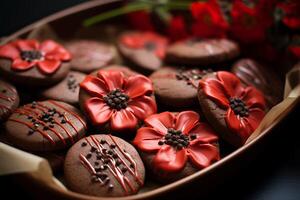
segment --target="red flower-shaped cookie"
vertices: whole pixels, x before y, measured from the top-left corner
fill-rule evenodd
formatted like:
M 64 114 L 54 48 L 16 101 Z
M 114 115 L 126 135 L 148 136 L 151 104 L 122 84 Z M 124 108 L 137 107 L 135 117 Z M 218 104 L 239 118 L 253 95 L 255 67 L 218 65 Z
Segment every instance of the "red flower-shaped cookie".
M 244 143 L 253 131 L 257 128 L 265 114 L 265 100 L 263 94 L 254 87 L 244 87 L 241 83 L 238 77 L 231 73 L 223 71 L 220 71 L 216 73 L 217 80 L 216 78 L 207 78 L 200 81 L 200 86 L 203 90 L 205 95 L 213 101 L 222 108 L 227 109 L 225 120 L 228 127 L 234 134 L 239 134 L 241 138 L 243 143 Z
M 80 85 L 81 88 L 92 97 L 83 102 L 84 108 L 94 125 L 100 126 L 110 121 L 110 126 L 112 130 L 119 131 L 131 129 L 136 129 L 139 120 L 143 120 L 148 116 L 156 112 L 157 108 L 155 101 L 151 96 L 153 93 L 153 88 L 151 80 L 142 75 L 134 75 L 127 78 L 122 72 L 114 70 L 108 70 L 104 71 L 99 70 L 96 76 L 88 75 Z
M 206 167 L 220 158 L 218 148 L 214 145 L 218 142 L 218 138 L 212 129 L 206 124 L 199 121 L 199 116 L 196 112 L 190 111 L 186 111 L 176 114 L 169 112 L 165 112 L 153 115 L 145 119 L 145 125 L 147 126 L 139 129 L 133 143 L 138 149 L 144 152 L 155 153 L 156 154 L 152 162 L 154 168 L 168 172 L 177 172 L 183 169 L 187 161 L 190 160 L 194 166 L 201 169 Z
M 165 56 L 166 47 L 168 43 L 168 40 L 162 36 L 159 35 L 153 32 L 135 32 L 131 33 L 128 33 L 121 36 L 120 40 L 122 44 L 130 48 L 137 49 L 146 49 L 146 50 L 154 52 L 156 56 L 160 58 L 164 58 Z
M 59 44 L 51 40 L 47 40 L 41 43 L 35 40 L 18 40 L 13 42 L 0 46 L 0 57 L 5 58 L 11 59 L 12 61 L 11 69 L 18 71 L 23 71 L 31 69 L 32 67 L 37 66 L 40 71 L 45 74 L 51 74 L 55 72 L 61 65 L 61 61 L 67 61 L 71 59 L 71 56 L 69 52 Z

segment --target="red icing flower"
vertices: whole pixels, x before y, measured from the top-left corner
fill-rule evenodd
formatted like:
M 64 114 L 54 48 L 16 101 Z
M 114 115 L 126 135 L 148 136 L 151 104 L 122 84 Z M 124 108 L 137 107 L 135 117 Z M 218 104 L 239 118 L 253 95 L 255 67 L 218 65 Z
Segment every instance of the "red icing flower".
M 220 159 L 218 148 L 214 145 L 218 140 L 218 138 L 212 129 L 206 124 L 199 121 L 199 116 L 196 112 L 190 111 L 185 111 L 177 114 L 174 114 L 170 112 L 164 112 L 150 116 L 144 120 L 146 126 L 139 129 L 133 143 L 137 148 L 145 152 L 156 153 L 156 154 L 153 160 L 153 165 L 156 169 L 171 172 L 176 172 L 183 169 L 188 159 L 197 167 L 201 169 L 206 167 L 215 161 Z
M 170 39 L 173 41 L 184 39 L 188 37 L 187 28 L 184 20 L 182 16 L 176 16 L 172 18 L 167 29 L 167 33 Z
M 0 57 L 11 59 L 12 61 L 11 69 L 18 71 L 23 71 L 31 69 L 32 67 L 37 66 L 39 70 L 43 73 L 47 74 L 51 74 L 55 72 L 61 65 L 62 61 L 67 61 L 71 59 L 71 56 L 69 52 L 59 44 L 51 40 L 47 40 L 41 43 L 35 40 L 18 40 L 13 42 L 0 46 Z
M 157 34 L 153 32 L 133 32 L 135 33 L 131 33 L 123 35 L 120 39 L 121 43 L 125 45 L 130 48 L 137 49 L 145 49 L 151 51 L 152 51 L 160 58 L 164 58 L 166 49 L 168 42 L 166 38 Z
M 145 11 L 138 11 L 130 13 L 127 16 L 130 24 L 133 28 L 138 30 L 145 31 L 154 31 L 155 28 L 154 27 L 152 23 L 151 18 L 149 13 Z
M 81 89 L 88 93 L 91 97 L 84 102 L 84 107 L 94 125 L 103 125 L 110 121 L 110 126 L 112 130 L 120 131 L 130 129 L 135 129 L 138 124 L 138 120 L 143 120 L 148 116 L 156 112 L 157 109 L 155 100 L 149 96 L 153 94 L 153 89 L 152 82 L 146 77 L 142 75 L 134 75 L 127 78 L 122 72 L 114 70 L 102 71 L 98 71 L 97 76 L 88 75 L 80 85 Z
M 232 6 L 231 15 L 232 18 L 231 33 L 233 37 L 245 43 L 259 42 L 264 40 L 266 36 L 266 30 L 270 27 L 272 20 L 272 15 L 270 14 L 271 10 L 269 5 L 265 10 L 266 5 L 262 3 L 257 5 L 252 8 L 247 6 L 240 0 L 235 0 Z
M 192 3 L 190 8 L 191 10 L 192 15 L 196 21 L 194 23 L 192 26 L 192 33 L 193 31 L 194 36 L 207 38 L 208 37 L 224 37 L 226 34 L 228 28 L 228 24 L 226 20 L 224 18 L 220 8 L 216 0 L 210 0 L 206 2 L 196 2 Z
M 299 0 L 290 0 L 290 1 L 282 3 L 281 3 L 277 6 L 282 9 L 284 12 L 284 16 L 283 20 L 282 20 L 285 25 L 292 29 L 300 29 L 300 4 Z
M 253 131 L 257 128 L 265 114 L 265 100 L 263 94 L 254 87 L 243 87 L 238 77 L 231 73 L 223 71 L 216 72 L 217 79 L 213 78 L 207 78 L 200 82 L 200 86 L 203 90 L 206 95 L 218 105 L 223 108 L 227 110 L 225 120 L 228 127 L 233 133 L 237 134 L 241 139 L 240 144 L 234 144 L 239 146 L 244 143 Z
M 296 58 L 300 59 L 300 46 L 289 46 L 288 50 L 292 53 L 292 56 L 293 54 Z

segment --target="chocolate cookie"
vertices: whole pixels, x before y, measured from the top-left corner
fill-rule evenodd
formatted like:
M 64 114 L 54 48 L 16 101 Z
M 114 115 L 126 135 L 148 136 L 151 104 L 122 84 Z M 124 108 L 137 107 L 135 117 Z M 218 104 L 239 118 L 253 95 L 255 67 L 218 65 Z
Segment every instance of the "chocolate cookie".
M 166 57 L 166 62 L 171 63 L 178 65 L 205 65 L 214 64 L 227 61 L 233 59 L 239 55 L 239 46 L 234 42 L 230 40 L 226 39 L 205 39 L 192 38 L 177 42 L 171 45 L 167 48 Z
M 33 102 L 16 109 L 5 124 L 7 136 L 12 143 L 26 150 L 33 151 L 50 151 L 64 149 L 70 146 L 85 135 L 86 127 L 86 123 L 76 108 L 65 103 L 51 100 L 40 102 Z
M 161 104 L 177 107 L 185 107 L 194 105 L 198 103 L 197 92 L 198 85 L 199 81 L 202 77 L 208 73 L 212 72 L 211 70 L 189 69 L 168 67 L 164 67 L 151 74 L 149 78 L 153 81 L 154 89 L 157 99 Z
M 218 138 L 216 134 L 208 124 L 199 121 L 199 115 L 193 111 L 184 111 L 179 113 L 164 112 L 150 116 L 145 119 L 145 126 L 139 129 L 133 143 L 139 151 L 147 169 L 152 172 L 154 178 L 162 182 L 174 181 L 190 175 L 210 165 L 220 159 L 218 144 Z
M 122 72 L 125 76 L 130 76 L 139 74 L 137 72 L 133 70 L 128 67 L 120 65 L 110 65 L 106 67 L 101 70 L 113 70 Z
M 68 188 L 77 192 L 96 196 L 111 197 L 116 197 L 125 196 L 137 193 L 139 189 L 143 186 L 145 177 L 145 171 L 144 166 L 139 155 L 132 145 L 121 139 L 110 135 L 93 135 L 82 139 L 72 146 L 66 156 L 64 167 L 64 175 Z
M 1 80 L 0 81 L 0 122 L 4 122 L 17 107 L 18 107 L 19 103 L 19 96 L 17 91 L 15 87 L 12 85 L 8 83 Z
M 270 109 L 272 107 L 281 101 L 283 97 L 283 84 L 280 80 L 278 76 L 270 69 L 251 59 L 241 59 L 234 64 L 231 70 L 236 76 L 240 78 L 240 79 L 244 84 L 256 87 L 258 89 L 264 93 L 267 104 L 267 105 Z
M 71 71 L 64 80 L 57 84 L 45 90 L 41 93 L 41 96 L 48 99 L 52 99 L 61 101 L 72 104 L 78 104 L 79 92 L 79 83 L 83 81 L 86 75 L 86 74 L 81 73 L 79 72 Z
M 241 146 L 245 143 L 247 139 L 259 125 L 265 114 L 266 103 L 262 93 L 254 87 L 250 86 L 246 87 L 245 88 L 237 76 L 229 72 L 221 71 L 207 75 L 199 83 L 198 97 L 201 108 L 207 119 L 219 134 L 229 143 L 237 147 Z
M 108 44 L 96 41 L 90 40 L 76 40 L 70 42 L 66 44 L 66 48 L 72 53 L 73 57 L 72 61 L 71 62 L 71 68 L 74 70 L 79 71 L 85 73 L 90 73 L 107 65 L 113 62 L 116 52 L 113 46 L 112 46 Z
M 122 133 L 126 132 L 125 137 L 131 135 L 146 117 L 156 112 L 157 108 L 155 100 L 153 97 L 153 88 L 151 80 L 144 76 L 139 74 L 130 76 L 124 75 L 123 72 L 115 70 L 99 70 L 98 72 L 88 75 L 80 85 L 79 103 L 82 110 L 89 119 L 92 124 L 99 130 L 108 132 L 112 131 L 115 133 Z
M 118 41 L 118 47 L 120 52 L 124 57 L 128 61 L 136 66 L 138 71 L 145 73 L 149 73 L 154 71 L 158 69 L 162 66 L 163 62 L 162 61 L 165 56 L 165 52 L 168 42 L 166 38 L 162 36 L 152 32 L 126 32 L 121 35 Z
M 35 40 L 16 40 L 16 41 L 8 43 L 0 47 L 0 72 L 1 76 L 17 84 L 19 84 L 23 87 L 42 87 L 51 85 L 56 83 L 62 80 L 66 76 L 69 71 L 69 61 L 71 57 L 70 53 L 66 50 L 59 44 L 51 40 L 47 40 L 41 43 Z

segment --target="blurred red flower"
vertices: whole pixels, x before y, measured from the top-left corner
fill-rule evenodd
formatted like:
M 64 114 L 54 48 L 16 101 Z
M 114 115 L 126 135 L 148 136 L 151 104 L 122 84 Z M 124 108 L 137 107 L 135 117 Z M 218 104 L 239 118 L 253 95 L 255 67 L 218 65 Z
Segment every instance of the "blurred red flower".
M 228 24 L 224 17 L 220 8 L 216 0 L 209 0 L 206 2 L 196 2 L 192 3 L 190 7 L 192 15 L 195 20 L 194 24 L 192 26 L 192 32 L 194 36 L 207 38 L 210 37 L 225 37 L 228 29 Z
M 289 48 L 288 48 L 291 53 L 297 58 L 300 59 L 300 46 L 289 46 Z
M 127 15 L 128 19 L 128 20 L 131 26 L 135 29 L 143 31 L 154 31 L 155 29 L 152 23 L 150 14 L 148 12 L 144 11 L 138 11 L 130 13 Z
M 167 29 L 167 33 L 170 39 L 170 40 L 174 41 L 184 39 L 188 37 L 188 34 L 186 25 L 183 17 L 181 16 L 174 16 L 171 20 Z
M 284 16 L 283 20 L 282 20 L 285 25 L 292 29 L 300 29 L 300 1 L 298 0 L 291 0 L 281 3 L 279 3 L 278 6 L 280 8 L 284 11 Z

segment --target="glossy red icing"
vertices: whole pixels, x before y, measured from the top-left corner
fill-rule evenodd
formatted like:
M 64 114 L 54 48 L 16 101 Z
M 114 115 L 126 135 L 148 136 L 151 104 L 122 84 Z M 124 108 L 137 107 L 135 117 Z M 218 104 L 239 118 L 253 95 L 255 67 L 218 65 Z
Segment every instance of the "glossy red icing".
M 41 43 L 35 40 L 31 39 L 32 40 L 17 40 L 4 45 L 0 47 L 0 57 L 10 59 L 12 62 L 11 69 L 17 71 L 23 71 L 28 70 L 35 66 L 37 66 L 39 70 L 43 73 L 48 75 L 53 73 L 58 70 L 61 65 L 62 61 L 70 61 L 71 57 L 70 53 L 63 47 L 59 44 L 51 40 L 47 40 Z M 30 61 L 28 60 L 24 60 L 21 55 L 22 51 L 37 51 L 41 53 L 42 57 L 38 59 Z
M 199 115 L 193 111 L 184 111 L 177 114 L 166 112 L 152 115 L 145 119 L 145 126 L 139 129 L 133 143 L 138 149 L 142 151 L 156 154 L 153 160 L 153 165 L 155 169 L 162 170 L 168 172 L 177 172 L 182 170 L 189 159 L 194 165 L 200 169 L 205 168 L 215 161 L 220 159 L 218 148 L 214 145 L 218 140 L 216 133 L 210 128 L 208 124 L 200 122 Z M 188 146 L 181 149 L 177 149 L 170 145 L 164 144 L 159 145 L 159 141 L 161 141 L 168 132 L 170 128 L 181 131 L 183 135 L 190 137 L 191 135 L 195 135 L 195 139 L 191 140 L 190 141 Z
M 95 77 L 90 75 L 85 78 L 85 80 L 79 86 L 87 93 L 92 96 L 84 102 L 84 107 L 89 117 L 94 125 L 102 125 L 110 121 L 111 130 L 120 131 L 130 129 L 135 129 L 139 120 L 143 120 L 150 115 L 156 113 L 157 107 L 154 99 L 149 96 L 153 94 L 153 89 L 152 82 L 146 77 L 142 75 L 134 75 L 126 78 L 122 72 L 113 70 L 103 71 L 100 70 Z M 126 108 L 119 110 L 111 108 L 102 98 L 115 89 L 119 89 L 129 97 L 128 104 Z
M 245 142 L 250 135 L 258 126 L 265 114 L 265 100 L 263 94 L 255 88 L 250 86 L 245 88 L 241 83 L 237 76 L 231 73 L 222 71 L 216 73 L 216 78 L 207 78 L 200 81 L 200 86 L 203 90 L 205 95 L 213 101 L 219 106 L 227 110 L 225 120 L 228 127 L 232 132 L 239 135 L 241 139 L 242 143 L 241 145 Z M 249 111 L 249 114 L 246 116 L 242 116 L 235 114 L 231 107 L 230 108 L 229 98 L 237 98 L 242 100 L 245 104 Z
M 130 48 L 137 49 L 146 49 L 150 51 L 152 51 L 160 58 L 164 58 L 165 56 L 166 47 L 168 43 L 168 40 L 164 37 L 157 34 L 153 32 L 133 32 L 135 33 L 130 33 L 123 35 L 120 39 L 121 43 L 126 46 Z

